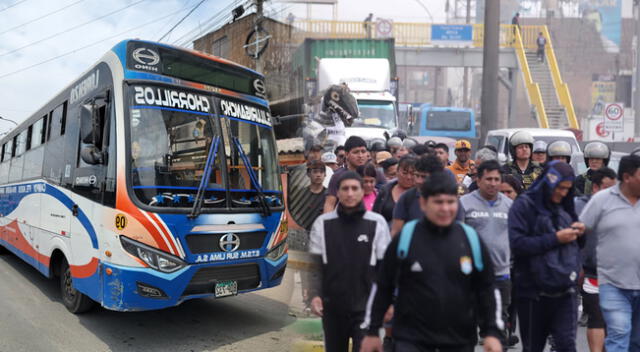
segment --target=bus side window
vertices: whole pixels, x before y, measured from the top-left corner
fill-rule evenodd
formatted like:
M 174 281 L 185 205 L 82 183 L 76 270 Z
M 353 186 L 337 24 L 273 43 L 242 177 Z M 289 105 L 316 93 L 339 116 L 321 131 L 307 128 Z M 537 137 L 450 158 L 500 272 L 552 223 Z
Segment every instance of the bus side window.
M 103 153 L 104 135 L 109 133 L 105 128 L 106 116 L 107 112 L 109 91 L 106 91 L 101 95 L 94 98 L 81 106 L 80 119 L 80 158 L 78 161 L 78 166 L 81 166 L 81 161 L 88 165 L 104 164 Z

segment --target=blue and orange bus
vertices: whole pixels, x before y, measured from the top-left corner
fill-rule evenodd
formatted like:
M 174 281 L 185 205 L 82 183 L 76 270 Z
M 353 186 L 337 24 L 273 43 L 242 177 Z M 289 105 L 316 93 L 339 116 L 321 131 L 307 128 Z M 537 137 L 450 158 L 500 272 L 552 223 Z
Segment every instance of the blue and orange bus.
M 118 44 L 93 66 L 29 118 L 0 140 L 0 250 L 11 251 L 48 277 L 59 279 L 63 304 L 73 313 L 85 312 L 96 302 L 110 310 L 129 311 L 158 309 L 177 305 L 190 298 L 221 297 L 280 285 L 287 261 L 286 223 L 276 147 L 263 76 L 254 71 L 217 57 L 152 42 L 128 40 Z

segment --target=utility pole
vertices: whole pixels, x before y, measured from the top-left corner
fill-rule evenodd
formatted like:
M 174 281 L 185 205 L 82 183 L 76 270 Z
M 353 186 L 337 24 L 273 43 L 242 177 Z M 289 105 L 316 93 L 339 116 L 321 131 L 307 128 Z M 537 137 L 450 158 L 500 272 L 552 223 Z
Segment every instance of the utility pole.
M 634 70 L 634 81 L 633 100 L 632 104 L 634 109 L 634 137 L 640 136 L 640 65 L 640 4 L 638 0 L 634 0 L 634 8 L 635 30 L 635 44 L 636 64 Z
M 259 33 L 258 30 L 260 26 L 258 25 L 261 23 L 263 16 L 263 6 L 264 0 L 256 0 L 256 12 L 255 27 L 256 33 Z M 259 56 L 255 59 L 256 61 L 256 71 L 258 72 L 263 73 L 263 65 L 260 56 Z M 257 37 L 257 41 L 259 37 L 260 36 Z
M 498 103 L 499 45 L 500 13 L 500 0 L 486 0 L 485 4 L 484 25 L 484 39 L 483 62 L 482 86 L 481 101 L 481 134 L 480 138 L 484 138 L 489 130 L 497 129 L 498 115 Z
M 468 93 L 469 75 L 469 69 L 468 67 L 464 67 L 463 82 L 463 107 L 467 108 L 470 106 L 469 101 Z M 467 0 L 466 3 L 466 24 L 468 25 L 471 23 L 470 18 L 471 8 L 470 10 L 471 4 L 471 0 Z

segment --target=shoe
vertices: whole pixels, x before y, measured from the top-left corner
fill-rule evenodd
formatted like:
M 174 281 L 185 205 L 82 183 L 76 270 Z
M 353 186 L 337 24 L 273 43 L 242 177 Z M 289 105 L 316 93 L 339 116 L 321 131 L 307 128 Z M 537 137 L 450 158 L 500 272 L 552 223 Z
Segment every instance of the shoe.
M 507 346 L 509 347 L 513 347 L 519 343 L 520 341 L 518 336 L 514 335 L 510 335 L 507 340 Z

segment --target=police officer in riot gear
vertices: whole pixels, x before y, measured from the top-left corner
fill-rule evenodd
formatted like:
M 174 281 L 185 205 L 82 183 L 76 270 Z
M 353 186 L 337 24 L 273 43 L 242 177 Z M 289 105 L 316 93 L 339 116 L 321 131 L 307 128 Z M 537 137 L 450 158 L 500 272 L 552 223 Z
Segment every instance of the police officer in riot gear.
M 571 145 L 565 141 L 557 140 L 559 141 L 555 141 L 548 145 L 547 151 L 547 155 L 550 161 L 558 160 L 569 164 L 571 159 L 572 151 Z
M 504 165 L 504 173 L 513 175 L 517 179 L 520 181 L 524 189 L 528 188 L 542 172 L 542 168 L 537 163 L 532 160 L 532 152 L 534 141 L 534 139 L 531 134 L 525 131 L 518 131 L 513 134 L 509 140 L 510 153 L 513 159 L 513 160 Z
M 592 183 L 591 179 L 593 172 L 603 167 L 608 165 L 611 153 L 609 147 L 605 144 L 601 142 L 591 142 L 586 145 L 584 149 L 584 157 L 585 163 L 588 168 L 586 172 L 577 177 L 575 183 L 575 192 L 576 196 L 585 195 L 592 195 Z
M 541 166 L 545 166 L 543 165 L 548 161 L 547 150 L 547 144 L 545 141 L 539 140 L 534 142 L 533 149 L 532 160 L 536 162 Z

